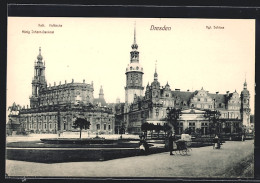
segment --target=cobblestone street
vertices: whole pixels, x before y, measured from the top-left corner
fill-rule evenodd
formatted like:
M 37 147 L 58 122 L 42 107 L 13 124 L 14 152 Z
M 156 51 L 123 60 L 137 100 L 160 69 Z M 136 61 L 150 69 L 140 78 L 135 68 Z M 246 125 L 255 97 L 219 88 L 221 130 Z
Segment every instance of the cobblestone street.
M 253 140 L 248 140 L 243 142 L 239 141 L 228 141 L 224 143 L 221 149 L 213 149 L 212 146 L 197 148 L 193 148 L 188 156 L 182 156 L 178 154 L 171 157 L 168 152 L 143 156 L 132 157 L 100 162 L 80 162 L 60 163 L 50 164 L 27 162 L 10 160 L 6 160 L 6 173 L 10 176 L 48 176 L 53 177 L 57 176 L 88 177 L 218 177 L 233 178 L 238 177 L 242 178 L 249 177 L 253 177 L 253 171 L 254 167 L 252 162 L 254 147 Z

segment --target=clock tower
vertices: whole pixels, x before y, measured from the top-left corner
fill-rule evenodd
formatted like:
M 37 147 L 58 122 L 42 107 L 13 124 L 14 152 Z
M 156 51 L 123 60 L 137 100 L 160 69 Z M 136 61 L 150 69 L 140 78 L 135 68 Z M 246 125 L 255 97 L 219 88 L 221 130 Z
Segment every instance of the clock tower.
M 125 103 L 128 104 L 132 103 L 134 99 L 135 95 L 138 96 L 142 96 L 143 94 L 143 90 L 144 88 L 142 82 L 143 84 L 143 68 L 139 62 L 139 55 L 138 46 L 136 42 L 136 28 L 134 28 L 134 42 L 131 47 L 132 49 L 132 51 L 130 53 L 130 65 L 129 63 L 126 69 L 126 77 L 125 96 Z

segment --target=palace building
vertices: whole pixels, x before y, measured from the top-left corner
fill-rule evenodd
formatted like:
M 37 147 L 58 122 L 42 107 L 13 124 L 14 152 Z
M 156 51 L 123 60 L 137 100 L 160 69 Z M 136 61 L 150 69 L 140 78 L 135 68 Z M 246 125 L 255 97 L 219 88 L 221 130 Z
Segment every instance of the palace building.
M 174 108 L 181 109 L 181 115 L 178 121 L 178 129 L 175 130 L 179 134 L 183 133 L 187 129 L 194 131 L 198 128 L 202 134 L 208 134 L 210 129 L 210 121 L 204 116 L 205 110 L 218 111 L 220 112 L 220 118 L 222 122 L 222 130 L 231 133 L 237 133 L 241 127 L 249 125 L 250 121 L 250 108 L 249 103 L 250 95 L 247 89 L 247 82 L 245 81 L 243 90 L 239 96 L 238 91 L 230 92 L 226 92 L 226 94 L 210 93 L 202 88 L 200 90 L 192 91 L 180 91 L 180 89 L 172 90 L 169 84 L 167 83 L 163 86 L 160 84 L 158 74 L 155 67 L 154 78 L 150 85 L 148 82 L 143 96 L 143 92 L 144 89 L 142 80 L 144 72 L 143 68 L 139 62 L 139 55 L 138 46 L 136 42 L 136 29 L 134 32 L 134 42 L 132 45 L 132 50 L 130 53 L 130 62 L 126 69 L 125 104 L 120 103 L 115 106 L 116 130 L 118 133 L 120 126 L 124 126 L 127 133 L 136 134 L 141 134 L 141 125 L 146 122 L 161 125 L 168 122 L 166 120 L 167 112 L 167 108 Z
M 22 128 L 26 131 L 34 133 L 54 133 L 75 130 L 73 124 L 76 117 L 82 117 L 86 119 L 91 123 L 89 131 L 90 133 L 110 134 L 114 134 L 114 115 L 111 108 L 106 107 L 102 85 L 100 90 L 99 97 L 95 99 L 93 95 L 94 88 L 93 83 L 87 84 L 84 79 L 82 83 L 77 83 L 73 80 L 68 84 L 66 80 L 62 85 L 60 81 L 57 86 L 55 82 L 53 87 L 52 85 L 47 86 L 45 75 L 45 63 L 41 54 L 41 47 L 39 50 L 39 54 L 34 64 L 34 76 L 32 80 L 32 94 L 30 97 L 30 107 L 19 109 L 19 113 L 17 117 Z

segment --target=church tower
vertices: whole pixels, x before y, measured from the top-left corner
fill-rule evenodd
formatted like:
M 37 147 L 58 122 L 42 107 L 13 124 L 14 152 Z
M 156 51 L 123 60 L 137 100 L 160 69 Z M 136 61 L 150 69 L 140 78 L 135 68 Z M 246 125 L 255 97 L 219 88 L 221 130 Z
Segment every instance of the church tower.
M 244 125 L 249 126 L 250 124 L 250 110 L 251 112 L 250 107 L 250 94 L 248 90 L 247 89 L 247 83 L 245 80 L 244 87 L 244 88 L 242 92 L 241 93 L 241 117 L 243 124 Z
M 151 83 L 152 93 L 152 98 L 156 99 L 156 101 L 158 101 L 160 96 L 160 82 L 158 81 L 157 66 L 155 63 L 155 69 L 153 82 Z
M 30 97 L 30 107 L 33 108 L 38 107 L 39 105 L 39 99 L 38 101 L 39 93 L 41 88 L 46 88 L 47 86 L 47 84 L 45 78 L 45 61 L 44 63 L 42 62 L 43 58 L 41 54 L 41 46 L 39 49 L 39 55 L 37 57 L 37 61 L 35 61 L 34 66 L 34 76 L 32 80 L 32 95 Z
M 125 103 L 128 104 L 132 103 L 135 95 L 138 96 L 142 96 L 144 87 L 142 86 L 143 80 L 143 68 L 139 62 L 139 55 L 138 46 L 136 42 L 136 28 L 134 28 L 134 42 L 131 47 L 132 47 L 132 51 L 130 53 L 130 65 L 129 63 L 126 69 L 126 78 L 125 97 Z
M 104 94 L 102 86 L 100 88 L 99 95 L 99 99 L 104 99 Z
M 158 81 L 157 66 L 156 64 L 155 66 L 154 80 L 151 84 L 152 92 L 152 99 L 154 103 L 159 102 L 160 94 L 160 82 Z

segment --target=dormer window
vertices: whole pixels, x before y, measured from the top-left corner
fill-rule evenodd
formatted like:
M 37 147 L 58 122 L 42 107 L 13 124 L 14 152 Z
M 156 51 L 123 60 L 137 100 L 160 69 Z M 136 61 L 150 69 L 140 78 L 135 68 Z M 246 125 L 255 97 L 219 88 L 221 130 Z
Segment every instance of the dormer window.
M 136 69 L 139 70 L 139 67 L 137 65 Z

